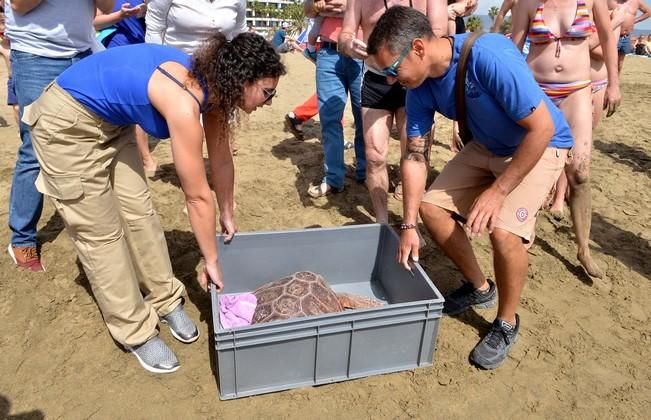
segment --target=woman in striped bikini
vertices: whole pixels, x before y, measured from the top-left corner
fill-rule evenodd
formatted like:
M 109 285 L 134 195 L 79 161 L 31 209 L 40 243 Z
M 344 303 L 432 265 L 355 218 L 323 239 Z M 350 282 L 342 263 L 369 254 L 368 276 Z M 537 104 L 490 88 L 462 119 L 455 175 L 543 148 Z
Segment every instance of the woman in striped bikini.
M 591 87 L 592 93 L 592 125 L 593 133 L 603 115 L 603 105 L 605 94 L 605 89 L 608 85 L 607 71 L 598 35 L 595 30 L 590 38 Z M 564 216 L 564 211 L 565 199 L 567 191 L 567 178 L 563 172 L 557 183 L 554 197 L 550 209 L 551 213 L 555 219 L 562 220 Z M 625 11 L 621 7 L 617 7 L 610 11 L 611 27 L 617 40 L 618 38 Z
M 589 40 L 595 27 L 602 45 L 609 83 L 605 90 L 604 105 L 608 107 L 608 116 L 614 112 L 620 101 L 619 82 L 617 70 L 616 39 L 612 32 L 606 0 L 519 0 L 513 11 L 513 41 L 522 50 L 527 34 L 531 42 L 530 50 L 527 60 L 534 76 L 543 90 L 563 112 L 571 128 L 574 138 L 573 157 L 566 167 L 565 172 L 570 185 L 570 206 L 578 250 L 577 257 L 589 275 L 602 278 L 602 271 L 592 259 L 588 245 L 591 222 L 591 197 L 589 177 L 589 169 L 592 139 L 590 56 Z

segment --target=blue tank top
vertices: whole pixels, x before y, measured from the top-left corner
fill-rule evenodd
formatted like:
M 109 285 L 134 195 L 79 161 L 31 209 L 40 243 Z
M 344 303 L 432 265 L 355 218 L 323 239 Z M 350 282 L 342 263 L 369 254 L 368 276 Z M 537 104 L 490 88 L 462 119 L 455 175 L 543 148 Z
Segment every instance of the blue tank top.
M 189 70 L 191 66 L 191 56 L 175 48 L 156 44 L 138 44 L 113 48 L 92 55 L 68 68 L 56 80 L 57 84 L 83 105 L 106 121 L 116 125 L 139 125 L 151 136 L 161 139 L 170 137 L 166 121 L 150 102 L 147 91 L 149 81 L 157 66 L 170 61 L 180 63 Z M 204 100 L 200 111 L 204 112 L 208 95 L 204 85 Z

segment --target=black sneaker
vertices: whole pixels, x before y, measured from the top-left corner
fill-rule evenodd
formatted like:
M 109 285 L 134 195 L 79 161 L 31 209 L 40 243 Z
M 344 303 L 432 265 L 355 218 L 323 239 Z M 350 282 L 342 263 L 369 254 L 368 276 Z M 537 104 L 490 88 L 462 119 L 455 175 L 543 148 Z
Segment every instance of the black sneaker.
M 500 366 L 506 359 L 511 348 L 517 341 L 520 323 L 519 319 L 519 315 L 516 314 L 516 323 L 515 327 L 500 319 L 495 319 L 489 332 L 475 347 L 470 356 L 470 360 L 475 364 L 484 369 L 494 369 Z
M 295 117 L 293 113 L 289 113 L 285 115 L 285 129 L 292 133 L 296 139 L 301 141 L 304 140 L 304 136 L 302 128 L 302 122 Z
M 462 286 L 445 296 L 445 301 L 443 309 L 443 313 L 451 316 L 459 314 L 472 307 L 481 309 L 493 307 L 497 301 L 497 294 L 495 284 L 492 280 L 487 279 L 489 286 L 488 291 L 482 292 L 477 289 L 469 282 L 465 282 Z

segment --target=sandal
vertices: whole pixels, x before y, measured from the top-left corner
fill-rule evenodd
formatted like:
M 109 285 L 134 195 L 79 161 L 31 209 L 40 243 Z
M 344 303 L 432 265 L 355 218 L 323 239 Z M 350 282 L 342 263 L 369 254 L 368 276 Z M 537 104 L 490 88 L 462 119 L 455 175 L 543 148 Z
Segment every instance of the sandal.
M 323 197 L 332 193 L 339 193 L 343 192 L 344 188 L 343 187 L 339 188 L 334 187 L 324 182 L 320 183 L 322 184 L 312 186 L 308 189 L 307 193 L 313 198 Z

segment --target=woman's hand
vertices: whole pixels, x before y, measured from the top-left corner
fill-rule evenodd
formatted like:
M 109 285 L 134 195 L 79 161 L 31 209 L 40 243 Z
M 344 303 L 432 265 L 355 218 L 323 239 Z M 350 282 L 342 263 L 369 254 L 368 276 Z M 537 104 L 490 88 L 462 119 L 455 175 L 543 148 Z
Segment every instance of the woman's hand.
M 209 282 L 212 282 L 215 286 L 218 292 L 222 291 L 224 284 L 223 284 L 221 268 L 218 261 L 209 263 L 204 261 L 204 266 L 201 273 L 199 277 L 199 281 L 200 285 L 204 291 L 208 291 Z
M 609 84 L 606 89 L 606 93 L 604 99 L 603 109 L 606 110 L 607 108 L 607 117 L 609 117 L 615 113 L 620 103 L 621 99 L 621 94 L 618 86 Z

